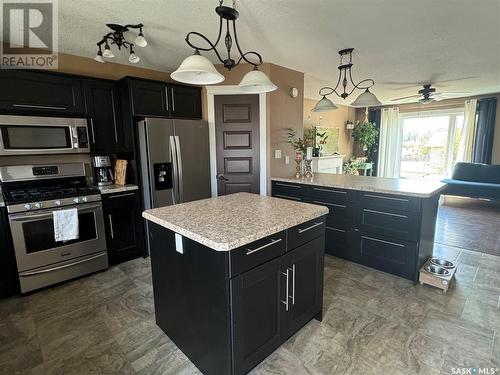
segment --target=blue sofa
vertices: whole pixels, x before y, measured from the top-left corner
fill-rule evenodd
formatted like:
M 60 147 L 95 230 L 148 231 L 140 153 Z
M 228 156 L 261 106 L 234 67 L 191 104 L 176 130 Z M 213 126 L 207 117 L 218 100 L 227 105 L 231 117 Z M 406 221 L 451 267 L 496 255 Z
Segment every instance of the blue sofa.
M 500 165 L 494 165 L 460 162 L 455 165 L 451 179 L 444 179 L 442 182 L 449 184 L 443 194 L 469 197 L 476 198 L 484 198 L 496 200 L 500 200 Z

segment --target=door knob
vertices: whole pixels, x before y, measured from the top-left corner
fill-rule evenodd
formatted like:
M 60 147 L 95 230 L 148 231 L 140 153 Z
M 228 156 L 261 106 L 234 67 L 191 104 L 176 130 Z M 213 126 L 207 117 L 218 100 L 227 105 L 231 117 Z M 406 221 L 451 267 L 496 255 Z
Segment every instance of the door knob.
M 223 174 L 219 174 L 217 177 L 218 180 L 221 181 L 228 181 L 230 180 L 226 178 L 226 176 L 225 178 Z

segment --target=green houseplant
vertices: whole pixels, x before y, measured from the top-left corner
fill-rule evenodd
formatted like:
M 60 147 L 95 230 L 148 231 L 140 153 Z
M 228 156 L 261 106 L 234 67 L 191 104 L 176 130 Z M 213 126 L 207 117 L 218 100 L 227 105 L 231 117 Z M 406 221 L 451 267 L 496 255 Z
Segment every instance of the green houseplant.
M 345 162 L 343 166 L 345 175 L 346 174 L 357 175 L 359 175 L 359 170 L 362 169 L 366 162 L 367 158 L 365 157 L 352 157 L 346 162 Z
M 358 123 L 355 127 L 352 132 L 352 136 L 354 140 L 360 144 L 365 152 L 369 150 L 376 142 L 378 133 L 378 129 L 376 128 L 375 124 L 366 120 L 362 123 Z

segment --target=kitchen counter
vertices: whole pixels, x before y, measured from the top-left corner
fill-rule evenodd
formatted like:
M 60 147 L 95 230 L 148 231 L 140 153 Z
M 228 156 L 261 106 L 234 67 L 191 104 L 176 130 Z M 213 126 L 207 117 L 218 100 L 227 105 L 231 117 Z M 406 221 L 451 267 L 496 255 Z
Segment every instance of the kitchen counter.
M 143 217 L 148 220 L 182 235 L 217 251 L 228 251 L 310 220 L 320 217 L 328 213 L 328 209 L 322 206 L 288 201 L 247 193 L 239 193 L 170 206 L 147 210 L 143 213 Z
M 326 213 L 328 209 L 321 206 L 247 193 L 239 193 L 143 211 L 143 217 L 148 220 L 148 233 L 151 263 L 156 323 L 204 375 L 245 375 L 312 319 L 322 320 Z
M 430 197 L 441 192 L 446 188 L 446 184 L 440 182 L 419 180 L 388 178 L 337 174 L 321 173 L 315 173 L 312 178 L 298 178 L 287 176 L 278 176 L 270 178 L 273 181 L 277 181 L 337 188 L 379 193 L 400 195 L 424 198 Z
M 131 184 L 128 184 L 124 185 L 118 185 L 100 186 L 98 187 L 101 192 L 101 194 L 111 194 L 129 191 L 137 190 L 140 188 L 136 185 Z

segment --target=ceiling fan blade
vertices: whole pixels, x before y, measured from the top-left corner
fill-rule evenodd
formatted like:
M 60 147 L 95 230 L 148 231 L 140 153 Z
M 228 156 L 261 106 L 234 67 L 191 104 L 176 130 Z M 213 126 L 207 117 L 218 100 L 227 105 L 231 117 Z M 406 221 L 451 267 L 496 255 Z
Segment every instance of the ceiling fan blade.
M 417 94 L 419 95 L 414 95 L 397 98 L 391 99 L 389 100 L 393 101 L 398 101 L 408 99 L 418 98 L 422 95 Z
M 465 91 L 463 92 L 440 92 L 435 94 L 438 95 L 455 96 L 467 95 L 469 95 L 472 93 Z

